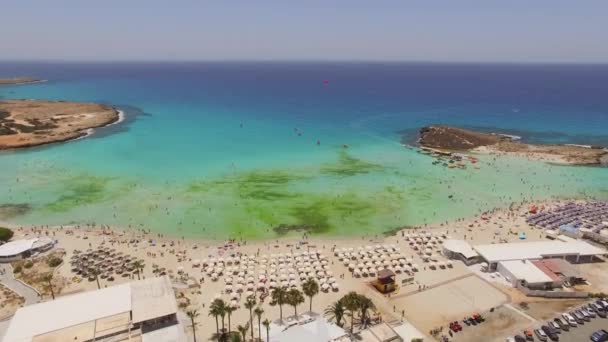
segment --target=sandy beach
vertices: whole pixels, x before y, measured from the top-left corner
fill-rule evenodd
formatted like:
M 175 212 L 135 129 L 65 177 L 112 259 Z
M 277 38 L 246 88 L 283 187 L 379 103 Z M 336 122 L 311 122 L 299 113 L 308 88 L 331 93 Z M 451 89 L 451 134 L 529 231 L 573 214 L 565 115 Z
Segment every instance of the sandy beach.
M 317 253 L 327 261 L 325 271 L 336 279 L 339 290 L 322 292 L 313 299 L 312 312 L 322 313 L 327 306 L 349 291 L 355 291 L 366 295 L 373 299 L 383 320 L 388 321 L 407 320 L 425 333 L 472 312 L 482 312 L 509 302 L 508 288 L 503 289 L 480 278 L 462 263 L 456 262 L 450 267 L 431 269 L 418 252 L 409 245 L 405 236 L 410 233 L 425 233 L 438 241 L 432 246 L 439 261 L 448 261 L 441 253 L 441 240 L 449 238 L 466 240 L 473 244 L 519 241 L 518 235 L 524 232 L 531 241 L 544 239 L 543 231 L 527 226 L 525 219 L 530 203 L 514 203 L 510 207 L 492 210 L 470 218 L 402 230 L 391 236 L 376 236 L 345 239 L 335 238 L 296 237 L 262 241 L 213 241 L 201 239 L 186 239 L 149 232 L 143 229 L 126 230 L 102 226 L 62 226 L 58 227 L 36 226 L 26 227 L 6 225 L 16 230 L 15 239 L 37 236 L 49 236 L 58 241 L 56 248 L 65 252 L 64 264 L 56 270 L 57 291 L 61 295 L 96 289 L 95 279 L 83 279 L 73 272 L 69 261 L 82 252 L 106 247 L 134 259 L 142 260 L 145 265 L 140 277 L 153 277 L 161 271 L 166 273 L 173 279 L 181 309 L 199 309 L 203 314 L 199 317 L 202 336 L 210 336 L 215 330 L 214 318 L 207 315 L 209 303 L 217 297 L 235 301 L 240 308 L 232 316 L 232 324 L 243 324 L 248 318 L 248 311 L 242 307 L 246 295 L 244 291 L 235 295 L 227 290 L 228 278 L 241 277 L 224 269 L 224 274 L 212 278 L 204 264 L 214 259 L 219 260 L 246 255 L 253 261 L 245 270 L 253 277 L 266 272 L 268 264 L 281 257 L 296 257 L 305 252 Z M 347 266 L 348 262 L 338 257 L 340 251 L 365 249 L 371 250 L 387 248 L 392 249 L 418 268 L 414 271 L 397 275 L 398 283 L 413 276 L 413 281 L 400 287 L 400 291 L 387 298 L 377 292 L 368 284 L 374 277 L 355 277 Z M 446 297 L 451 290 L 477 296 L 474 303 L 463 296 L 461 304 L 444 309 Z M 112 280 L 99 279 L 102 287 L 130 281 L 137 278 L 135 272 Z M 279 308 L 268 305 L 269 297 L 261 302 L 266 316 L 275 321 L 279 316 Z M 547 208 L 564 203 L 564 201 L 534 201 L 534 205 Z M 430 309 L 422 315 L 418 307 L 423 304 Z M 308 300 L 300 307 L 299 312 L 308 311 Z M 292 307 L 283 307 L 285 316 L 292 314 Z

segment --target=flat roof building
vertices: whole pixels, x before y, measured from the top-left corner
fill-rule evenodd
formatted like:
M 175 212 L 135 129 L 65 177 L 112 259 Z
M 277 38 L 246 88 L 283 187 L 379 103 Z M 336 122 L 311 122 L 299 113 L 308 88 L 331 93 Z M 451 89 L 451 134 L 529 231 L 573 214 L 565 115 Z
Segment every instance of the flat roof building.
M 445 240 L 442 246 L 443 248 L 442 253 L 447 257 L 451 259 L 457 259 L 462 260 L 465 264 L 469 265 L 478 261 L 479 254 L 474 250 L 468 242 L 461 240 L 449 239 L 451 240 Z
M 566 241 L 556 240 L 546 241 L 524 242 L 493 244 L 477 245 L 472 248 L 489 264 L 489 270 L 495 270 L 498 262 L 517 260 L 536 260 L 548 258 L 563 258 L 573 262 L 589 262 L 593 260 L 595 256 L 605 255 L 607 253 L 605 249 L 597 247 L 583 241 L 570 239 Z
M 138 339 L 144 342 L 153 342 L 157 341 L 176 342 L 186 341 L 183 328 L 177 319 L 177 306 L 174 293 L 169 278 L 161 277 L 147 279 L 97 290 L 60 297 L 54 300 L 20 308 L 14 316 L 2 342 L 92 341 L 99 340 L 112 336 L 112 341 L 126 341 Z
M 510 281 L 513 287 L 517 287 L 520 285 L 532 289 L 542 289 L 546 290 L 561 286 L 562 284 L 561 279 L 556 276 L 550 276 L 537 267 L 535 264 L 530 261 L 524 260 L 514 260 L 510 261 L 502 261 L 498 263 L 497 271 Z

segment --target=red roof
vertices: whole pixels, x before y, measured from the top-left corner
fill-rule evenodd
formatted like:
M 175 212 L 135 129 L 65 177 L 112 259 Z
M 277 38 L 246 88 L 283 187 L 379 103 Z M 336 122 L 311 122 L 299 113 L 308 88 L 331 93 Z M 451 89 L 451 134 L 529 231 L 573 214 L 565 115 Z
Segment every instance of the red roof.
M 544 273 L 552 279 L 552 280 L 557 281 L 561 280 L 560 276 L 559 276 L 555 273 L 554 272 L 555 268 L 554 266 L 552 271 L 552 268 L 548 265 L 551 265 L 551 263 L 547 263 L 547 265 L 545 262 L 550 260 L 535 260 L 537 261 L 532 261 L 533 264 Z

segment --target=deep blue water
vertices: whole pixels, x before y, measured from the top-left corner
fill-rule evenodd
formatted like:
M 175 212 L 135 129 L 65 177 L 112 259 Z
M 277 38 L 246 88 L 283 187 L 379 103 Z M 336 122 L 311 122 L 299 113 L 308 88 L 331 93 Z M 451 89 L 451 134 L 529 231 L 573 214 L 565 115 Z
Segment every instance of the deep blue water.
M 281 63 L 11 63 L 0 63 L 0 75 L 30 75 L 47 79 L 53 83 L 94 81 L 99 89 L 114 84 L 127 87 L 129 94 L 120 94 L 124 105 L 138 105 L 128 101 L 143 96 L 172 104 L 187 103 L 194 99 L 205 102 L 208 107 L 220 107 L 236 113 L 253 109 L 269 119 L 295 123 L 317 121 L 329 125 L 360 124 L 382 133 L 413 129 L 432 123 L 454 124 L 491 130 L 504 130 L 521 135 L 530 141 L 608 145 L 608 65 L 515 65 L 471 64 Z M 115 100 L 101 91 L 95 100 L 110 102 Z M 0 90 L 0 96 L 10 97 L 11 93 Z M 69 98 L 68 93 L 60 96 Z

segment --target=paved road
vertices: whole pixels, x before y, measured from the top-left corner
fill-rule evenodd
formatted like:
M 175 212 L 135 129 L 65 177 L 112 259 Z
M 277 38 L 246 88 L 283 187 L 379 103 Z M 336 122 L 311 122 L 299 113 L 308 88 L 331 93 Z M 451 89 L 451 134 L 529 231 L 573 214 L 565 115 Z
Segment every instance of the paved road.
M 572 328 L 567 332 L 562 332 L 559 337 L 560 337 L 559 342 L 581 342 L 590 341 L 590 335 L 597 330 L 604 329 L 608 330 L 608 319 L 602 318 L 594 318 L 589 322 L 585 322 L 585 324 L 577 326 L 576 328 Z

